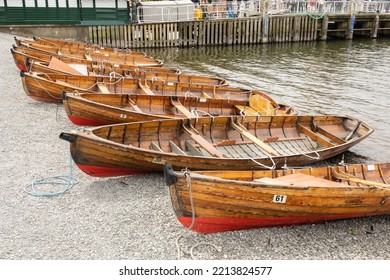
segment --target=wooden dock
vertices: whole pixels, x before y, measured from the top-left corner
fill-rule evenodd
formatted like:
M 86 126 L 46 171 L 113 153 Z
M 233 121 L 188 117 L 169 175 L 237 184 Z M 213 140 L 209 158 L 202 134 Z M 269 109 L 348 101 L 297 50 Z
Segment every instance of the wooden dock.
M 257 17 L 181 22 L 156 23 L 110 26 L 88 26 L 88 39 L 90 43 L 113 47 L 129 48 L 188 47 L 193 46 L 216 45 L 238 45 L 268 43 L 300 42 L 322 40 L 328 40 L 332 38 L 351 39 L 355 37 L 377 38 L 390 36 L 390 14 L 367 13 L 367 14 L 361 13 L 357 14 L 345 14 L 305 15 L 295 14 L 273 15 L 262 17 Z

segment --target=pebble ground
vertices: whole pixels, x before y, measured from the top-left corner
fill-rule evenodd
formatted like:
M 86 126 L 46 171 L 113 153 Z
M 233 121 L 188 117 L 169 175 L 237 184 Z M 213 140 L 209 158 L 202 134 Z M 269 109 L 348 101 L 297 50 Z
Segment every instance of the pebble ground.
M 34 101 L 25 94 L 19 74 L 10 52 L 14 39 L 14 34 L 0 33 L 0 54 L 2 65 L 0 69 L 0 175 L 0 259 L 19 260 L 157 260 L 177 260 L 176 240 L 179 236 L 183 259 L 190 259 L 190 249 L 200 243 L 209 243 L 221 246 L 222 252 L 216 252 L 212 247 L 200 246 L 194 252 L 195 259 L 306 260 L 347 260 L 388 259 L 390 255 L 390 216 L 383 216 L 345 220 L 320 224 L 289 227 L 270 228 L 202 235 L 188 231 L 178 222 L 174 214 L 162 174 L 155 174 L 127 177 L 98 179 L 82 173 L 76 166 L 70 164 L 69 143 L 59 139 L 59 134 L 76 128 L 68 119 L 62 105 L 48 104 Z M 78 184 L 64 194 L 53 197 L 38 197 L 25 193 L 24 188 L 36 180 L 62 175 L 70 175 L 79 180 Z

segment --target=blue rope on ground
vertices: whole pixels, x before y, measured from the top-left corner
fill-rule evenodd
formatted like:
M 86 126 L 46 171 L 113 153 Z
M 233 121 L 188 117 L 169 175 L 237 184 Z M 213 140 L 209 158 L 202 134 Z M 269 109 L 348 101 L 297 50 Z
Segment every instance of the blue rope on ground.
M 60 195 L 70 190 L 75 185 L 79 183 L 79 181 L 78 180 L 73 178 L 72 175 L 72 160 L 70 156 L 70 162 L 69 166 L 70 168 L 70 172 L 68 176 L 59 176 L 49 177 L 41 179 L 35 180 L 25 187 L 24 190 L 27 193 L 34 196 L 45 197 L 51 197 Z M 64 185 L 65 187 L 59 191 L 44 193 L 46 192 L 40 192 L 38 189 L 40 185 Z

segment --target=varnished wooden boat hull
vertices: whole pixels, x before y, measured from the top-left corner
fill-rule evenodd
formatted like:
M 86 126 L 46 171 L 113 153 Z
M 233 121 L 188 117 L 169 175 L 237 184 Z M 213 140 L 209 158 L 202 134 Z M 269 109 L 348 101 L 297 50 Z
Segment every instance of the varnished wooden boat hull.
M 118 48 L 106 47 L 101 45 L 93 44 L 72 40 L 65 40 L 43 37 L 34 36 L 33 38 L 27 39 L 20 39 L 15 37 L 15 42 L 18 46 L 24 43 L 30 44 L 31 43 L 40 46 L 63 47 L 69 47 L 73 49 L 83 50 L 86 49 L 99 50 L 103 50 L 108 52 L 125 53 L 130 53 L 134 54 L 147 55 L 142 52 L 135 52 L 128 48 Z
M 20 52 L 31 53 L 35 56 L 39 57 L 39 55 L 48 55 L 58 57 L 64 57 L 73 59 L 78 60 L 85 60 L 93 62 L 108 62 L 114 64 L 119 64 L 133 66 L 163 66 L 163 61 L 148 56 L 127 54 L 123 53 L 105 53 L 96 51 L 88 52 L 67 51 L 65 50 L 57 52 L 46 49 L 41 49 L 33 47 L 23 45 L 21 46 L 13 46 L 14 49 Z
M 15 42 L 17 46 L 28 46 L 28 47 L 57 52 L 67 53 L 68 52 L 72 53 L 91 52 L 97 52 L 105 54 L 110 54 L 112 53 L 117 54 L 145 56 L 147 55 L 143 52 L 136 52 L 129 49 L 121 49 L 115 48 L 105 47 L 98 45 L 94 45 L 73 41 L 68 41 L 36 37 L 32 39 L 21 39 L 14 37 Z
M 119 77 L 113 79 L 107 76 L 57 75 L 37 74 L 37 73 L 21 71 L 21 78 L 23 87 L 26 94 L 33 99 L 38 101 L 56 103 L 62 103 L 62 92 L 83 92 L 90 93 L 101 92 L 106 89 L 106 85 L 115 92 L 123 92 L 135 94 L 145 94 L 143 90 L 139 87 L 139 80 L 135 79 Z
M 168 166 L 164 166 L 164 173 L 170 192 L 173 208 L 179 221 L 186 227 L 203 234 L 227 231 L 277 226 L 288 226 L 367 216 L 390 214 L 390 189 L 382 189 L 375 186 L 360 184 L 337 180 L 332 177 L 331 169 L 352 174 L 358 178 L 376 183 L 381 185 L 390 182 L 390 163 L 379 164 L 308 168 L 287 170 L 259 171 L 235 171 L 175 172 Z M 274 178 L 279 179 L 289 174 L 299 175 L 305 174 L 310 176 L 307 182 L 299 181 L 298 177 L 290 178 L 285 182 L 271 183 L 252 181 L 257 178 Z
M 69 93 L 64 93 L 63 101 L 64 107 L 69 118 L 74 124 L 82 126 L 92 126 L 131 122 L 160 119 L 181 118 L 201 116 L 217 116 L 240 115 L 244 110 L 240 108 L 246 108 L 252 114 L 254 111 L 246 100 L 233 100 L 206 98 L 200 98 L 179 96 L 147 95 L 116 94 L 112 95 L 93 93 L 89 94 Z M 282 104 L 279 104 L 278 114 L 295 114 L 295 111 L 291 108 Z M 259 112 L 255 114 L 261 115 Z
M 56 56 L 56 58 L 68 64 L 74 64 L 85 65 L 87 68 L 98 69 L 98 71 L 108 71 L 115 72 L 121 74 L 127 71 L 147 71 L 145 72 L 152 71 L 176 74 L 181 74 L 180 70 L 172 68 L 163 67 L 157 66 L 133 66 L 114 63 L 106 62 L 95 62 L 84 59 L 75 59 L 67 57 Z M 53 57 L 54 56 L 43 54 L 39 54 L 32 52 L 20 52 L 12 48 L 11 53 L 17 68 L 26 72 L 29 72 L 31 63 L 36 61 L 41 63 L 48 64 Z M 58 74 L 56 71 L 51 74 Z
M 126 68 L 143 67 L 162 67 L 163 65 L 161 61 L 157 61 L 151 64 L 147 63 L 135 65 L 125 64 L 120 61 L 118 62 L 114 62 L 110 60 L 100 61 L 94 61 L 73 57 L 61 55 L 54 55 L 47 52 L 43 52 L 30 49 L 26 48 L 23 49 L 14 45 L 11 50 L 15 63 L 18 69 L 22 70 L 27 71 L 26 58 L 29 57 L 34 60 L 41 61 L 50 61 L 53 56 L 60 60 L 66 63 L 82 64 L 87 65 L 91 64 L 96 65 L 102 65 L 108 67 Z
M 267 103 L 267 113 L 270 109 L 273 115 L 279 108 L 279 104 L 267 95 L 259 91 L 226 86 L 190 83 L 156 81 L 152 80 L 146 80 L 117 76 L 94 76 L 72 75 L 61 75 L 21 71 L 22 84 L 27 95 L 34 99 L 49 102 L 62 102 L 62 92 L 95 93 L 93 92 L 120 94 L 140 94 L 174 96 L 183 96 L 205 98 L 216 98 L 230 100 L 248 100 L 251 95 L 255 93 L 261 100 Z M 291 108 L 291 113 L 296 112 Z
M 111 125 L 75 131 L 60 134 L 60 138 L 69 141 L 71 154 L 73 159 L 79 168 L 89 175 L 101 177 L 129 175 L 142 172 L 162 172 L 163 164 L 170 163 L 176 171 L 185 168 L 192 170 L 252 170 L 272 168 L 280 168 L 284 166 L 302 166 L 323 160 L 344 152 L 364 139 L 372 133 L 373 129 L 365 123 L 350 117 L 330 116 L 262 116 L 258 117 L 209 117 L 193 119 L 176 119 L 139 122 Z M 250 136 L 256 136 L 257 141 Z
M 128 69 L 113 67 L 85 67 L 87 74 L 92 76 L 101 75 L 111 76 L 118 74 L 125 77 L 130 77 L 135 79 L 155 81 L 156 80 L 160 80 L 169 83 L 177 83 L 200 84 L 218 86 L 227 86 L 228 82 L 224 79 L 205 76 L 197 75 L 192 75 L 176 73 L 172 73 L 169 71 L 165 71 L 165 68 L 161 67 L 151 67 Z M 67 70 L 62 71 L 49 67 L 49 63 L 36 62 L 32 62 L 28 63 L 28 68 L 29 72 L 45 73 L 51 75 L 67 75 L 72 74 L 65 71 Z
M 180 74 L 180 70 L 177 69 L 158 66 L 135 66 L 113 63 L 108 61 L 102 62 L 95 62 L 84 59 L 76 59 L 64 56 L 54 56 L 59 60 L 69 64 L 78 64 L 85 65 L 89 68 L 99 69 L 103 68 L 113 72 L 121 73 L 125 70 L 146 71 L 153 71 L 166 72 Z M 19 51 L 15 48 L 11 48 L 11 53 L 13 57 L 16 67 L 20 70 L 27 72 L 29 71 L 29 66 L 31 62 L 36 61 L 43 63 L 49 63 L 53 56 L 48 54 L 30 51 L 29 50 Z

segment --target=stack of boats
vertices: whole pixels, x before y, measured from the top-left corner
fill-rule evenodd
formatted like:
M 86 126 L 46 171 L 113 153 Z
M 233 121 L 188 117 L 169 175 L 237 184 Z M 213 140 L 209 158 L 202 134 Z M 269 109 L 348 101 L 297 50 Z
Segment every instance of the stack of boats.
M 390 213 L 390 164 L 366 164 L 311 167 L 306 166 L 343 153 L 370 135 L 374 130 L 366 123 L 352 117 L 332 115 L 300 115 L 293 107 L 278 102 L 260 90 L 233 87 L 224 79 L 205 76 L 183 74 L 177 69 L 164 67 L 162 61 L 148 56 L 144 53 L 52 39 L 36 37 L 22 40 L 15 38 L 16 43 L 11 50 L 16 64 L 20 71 L 25 94 L 39 101 L 63 103 L 69 118 L 77 126 L 88 126 L 61 133 L 60 138 L 69 142 L 72 158 L 80 169 L 91 176 L 121 176 L 149 172 L 164 172 L 175 213 L 183 225 L 197 232 L 206 233 L 270 226 L 292 225 L 355 217 L 385 214 Z

